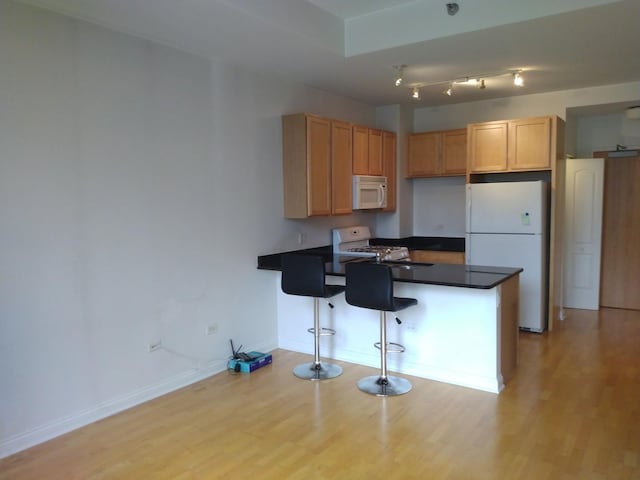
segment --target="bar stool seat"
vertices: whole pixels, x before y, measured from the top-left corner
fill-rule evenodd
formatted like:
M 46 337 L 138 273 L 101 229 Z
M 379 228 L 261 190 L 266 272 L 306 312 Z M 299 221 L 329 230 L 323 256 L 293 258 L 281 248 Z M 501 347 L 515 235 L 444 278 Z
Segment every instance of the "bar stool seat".
M 335 335 L 335 330 L 327 328 L 321 328 L 319 324 L 319 298 L 328 299 L 345 291 L 345 286 L 337 285 L 326 285 L 325 280 L 326 273 L 323 257 L 318 255 L 302 254 L 290 254 L 284 254 L 281 258 L 282 275 L 281 280 L 281 287 L 284 293 L 292 295 L 314 297 L 314 322 L 313 327 L 307 330 L 314 335 L 314 361 L 296 366 L 293 370 L 294 375 L 302 379 L 315 380 L 324 380 L 339 376 L 342 372 L 342 368 L 336 364 L 320 362 L 320 348 L 319 341 L 321 336 Z M 332 304 L 328 302 L 329 306 L 333 308 Z
M 381 363 L 380 374 L 366 377 L 358 381 L 358 388 L 367 393 L 379 396 L 390 396 L 399 395 L 409 392 L 412 386 L 408 379 L 387 375 L 387 353 L 400 353 L 405 351 L 404 346 L 393 342 L 387 342 L 386 321 L 386 312 L 396 312 L 417 304 L 417 300 L 413 298 L 394 297 L 392 269 L 386 264 L 367 262 L 346 263 L 346 301 L 351 305 L 363 308 L 378 310 L 380 314 L 380 341 L 375 343 L 375 347 L 380 349 Z M 396 319 L 400 324 L 400 319 Z

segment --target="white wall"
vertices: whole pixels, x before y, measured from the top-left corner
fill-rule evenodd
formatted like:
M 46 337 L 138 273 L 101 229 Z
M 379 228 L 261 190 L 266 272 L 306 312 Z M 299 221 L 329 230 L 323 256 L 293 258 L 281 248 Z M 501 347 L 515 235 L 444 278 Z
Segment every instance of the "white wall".
M 0 457 L 199 379 L 225 367 L 230 337 L 252 349 L 268 350 L 277 346 L 276 307 L 271 276 L 256 269 L 256 255 L 299 247 L 296 233 L 304 233 L 304 247 L 330 244 L 329 228 L 356 223 L 375 224 L 375 216 L 358 215 L 305 221 L 285 220 L 282 215 L 281 114 L 305 111 L 374 126 L 375 109 L 350 100 L 246 71 L 24 5 L 2 0 L 0 10 L 0 272 Z M 166 348 L 149 354 L 148 344 L 160 340 Z M 216 324 L 218 333 L 206 337 L 206 327 Z
M 577 148 L 575 156 L 578 158 L 591 158 L 594 151 L 605 151 L 616 150 L 616 145 L 622 145 L 631 148 L 640 148 L 640 120 L 636 119 L 632 120 L 627 118 L 624 113 L 618 113 L 616 114 L 598 115 L 582 117 L 577 118 L 576 124 L 577 134 L 576 140 Z
M 465 176 L 451 177 L 414 179 L 414 189 L 413 236 L 465 237 Z
M 563 119 L 567 118 L 567 111 L 579 107 L 636 101 L 640 105 L 640 82 L 530 95 L 436 107 L 419 108 L 415 110 L 413 132 L 463 128 L 469 123 L 547 115 L 557 115 Z M 449 236 L 441 232 L 464 232 L 464 182 L 446 181 L 439 179 L 414 180 L 413 196 L 414 212 L 413 235 Z M 566 126 L 566 152 L 590 157 L 593 150 L 615 149 L 615 144 L 636 145 L 640 142 L 639 121 L 623 119 L 622 114 L 590 117 L 568 118 Z M 447 199 L 446 206 L 441 209 L 434 208 L 440 201 L 441 197 Z
M 407 164 L 407 136 L 411 132 L 413 120 L 413 109 L 407 106 L 391 105 L 377 108 L 376 115 L 376 127 L 397 133 L 396 170 L 397 187 L 396 194 L 396 211 L 378 214 L 377 218 L 375 235 L 379 237 L 406 237 L 412 235 L 413 221 L 412 217 L 413 211 L 413 182 L 406 178 Z

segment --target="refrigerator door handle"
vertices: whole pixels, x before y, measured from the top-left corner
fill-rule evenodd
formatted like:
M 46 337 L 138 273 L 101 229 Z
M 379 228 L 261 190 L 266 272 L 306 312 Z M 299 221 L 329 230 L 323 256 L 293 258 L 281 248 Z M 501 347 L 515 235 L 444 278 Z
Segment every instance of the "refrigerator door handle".
M 470 183 L 466 185 L 466 205 L 465 228 L 465 232 L 470 234 L 471 230 L 471 215 L 472 203 L 471 194 L 472 192 Z
M 473 265 L 472 254 L 472 248 L 471 237 L 469 233 L 466 234 L 465 243 L 465 264 L 469 265 Z

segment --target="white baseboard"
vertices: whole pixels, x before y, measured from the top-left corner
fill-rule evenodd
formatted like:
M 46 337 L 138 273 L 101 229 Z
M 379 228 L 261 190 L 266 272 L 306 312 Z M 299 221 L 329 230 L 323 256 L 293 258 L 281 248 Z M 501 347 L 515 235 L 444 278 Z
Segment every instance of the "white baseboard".
M 198 367 L 177 374 L 157 383 L 109 400 L 82 411 L 52 421 L 22 433 L 0 440 L 0 459 L 8 456 L 97 421 L 153 399 L 200 381 L 227 369 L 227 359 L 210 361 Z M 276 348 L 273 344 L 269 345 L 257 345 L 256 351 L 269 352 Z
M 0 441 L 0 458 L 3 458 L 66 433 L 153 399 L 207 378 L 226 369 L 228 362 L 219 360 L 210 363 L 200 368 L 187 371 L 177 374 L 160 382 L 112 399 L 85 410 L 47 423 L 25 432 Z
M 388 360 L 388 370 L 393 373 L 404 374 L 488 392 L 493 393 L 499 393 L 504 386 L 501 375 L 496 378 L 470 374 L 466 372 L 461 372 L 418 363 L 417 362 L 390 356 Z M 376 368 L 380 367 L 380 354 L 373 348 L 365 352 L 342 348 L 336 355 L 331 348 L 325 349 L 321 353 L 321 358 L 328 358 Z M 313 345 L 293 339 L 281 339 L 279 348 L 307 354 L 313 355 Z

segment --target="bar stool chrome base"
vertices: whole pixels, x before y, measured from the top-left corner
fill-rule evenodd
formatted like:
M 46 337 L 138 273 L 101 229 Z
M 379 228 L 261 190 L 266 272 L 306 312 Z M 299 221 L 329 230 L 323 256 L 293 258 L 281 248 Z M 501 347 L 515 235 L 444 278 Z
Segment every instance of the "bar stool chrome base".
M 311 362 L 298 365 L 293 369 L 293 373 L 296 377 L 307 380 L 322 380 L 334 378 L 341 375 L 343 371 L 341 367 L 337 365 L 328 363 L 319 363 Z
M 387 376 L 386 379 L 378 375 L 361 378 L 357 383 L 357 387 L 362 391 L 366 393 L 378 396 L 395 396 L 404 394 L 408 392 L 412 389 L 412 384 L 407 380 L 403 378 L 394 376 Z

